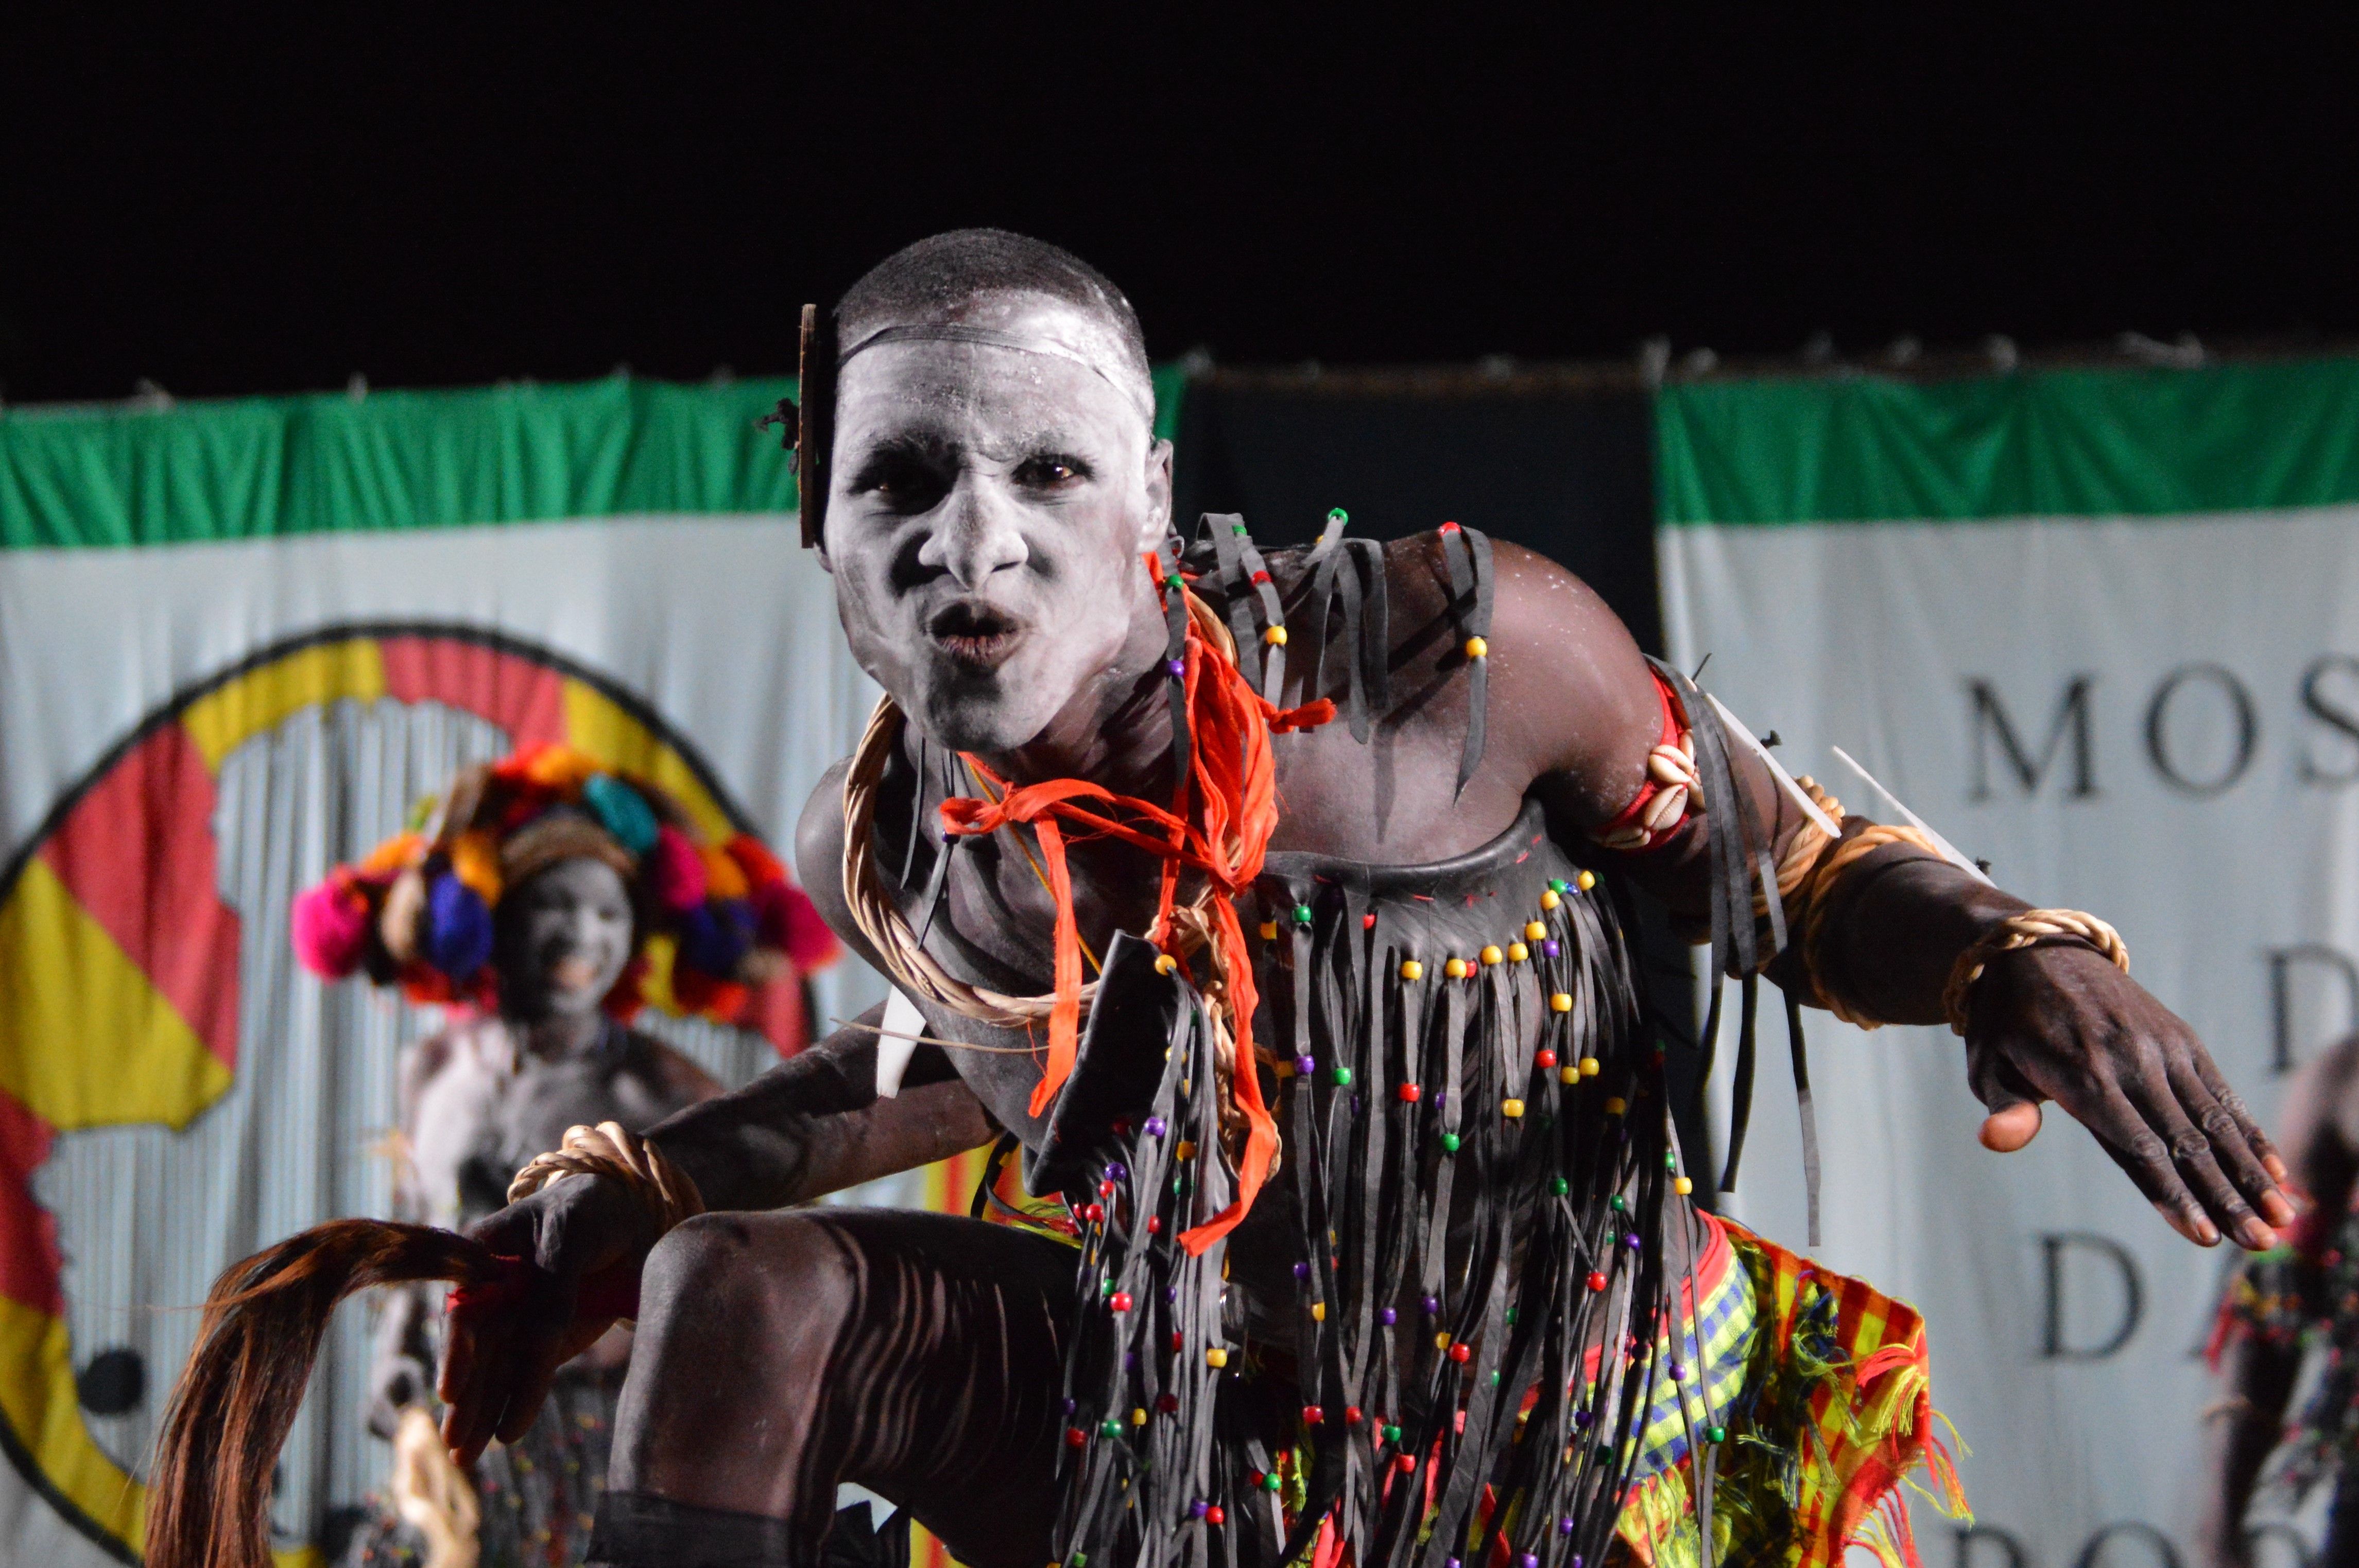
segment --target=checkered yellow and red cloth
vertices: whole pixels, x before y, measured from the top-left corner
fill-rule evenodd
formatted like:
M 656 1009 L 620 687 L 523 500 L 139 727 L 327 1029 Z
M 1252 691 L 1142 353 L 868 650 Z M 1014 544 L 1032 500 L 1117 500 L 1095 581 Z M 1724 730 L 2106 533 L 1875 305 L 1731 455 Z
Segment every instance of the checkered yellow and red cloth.
M 1738 1266 L 1728 1272 L 1748 1299 L 1743 1307 L 1722 1307 L 1723 1322 L 1745 1321 L 1743 1389 L 1724 1403 L 1714 1401 L 1727 1435 L 1714 1455 L 1713 1561 L 1804 1568 L 1838 1568 L 1851 1545 L 1864 1545 L 1895 1568 L 1919 1563 L 1901 1485 L 1922 1473 L 1931 1487 L 1919 1487 L 1946 1513 L 1962 1517 L 1966 1505 L 1948 1449 L 1935 1434 L 1925 1325 L 1914 1308 L 1723 1220 L 1712 1219 Z M 1621 1523 L 1620 1535 L 1647 1568 L 1701 1568 L 1702 1557 L 1695 1508 L 1693 1454 L 1680 1451 L 1672 1463 L 1650 1468 L 1658 1427 L 1653 1426 Z M 1708 1380 L 1725 1387 L 1726 1371 L 1700 1359 Z M 1703 1322 L 1714 1319 L 1715 1292 L 1706 1291 Z M 1710 1337 L 1733 1344 L 1725 1328 Z

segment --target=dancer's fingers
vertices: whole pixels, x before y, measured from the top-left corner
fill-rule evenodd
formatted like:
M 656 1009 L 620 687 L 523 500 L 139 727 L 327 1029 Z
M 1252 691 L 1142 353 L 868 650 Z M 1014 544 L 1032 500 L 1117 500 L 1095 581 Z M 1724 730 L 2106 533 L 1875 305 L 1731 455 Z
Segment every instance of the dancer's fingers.
M 2256 1122 L 2244 1099 L 2229 1086 L 2207 1051 L 2198 1041 L 2190 1053 L 2189 1067 L 2204 1092 L 2232 1121 L 2246 1149 L 2275 1186 L 2276 1205 L 2256 1198 L 2265 1216 L 2275 1225 L 2290 1225 L 2297 1211 L 2284 1187 L 2290 1181 L 2290 1171 L 2264 1129 Z M 2282 1208 L 2282 1217 L 2273 1210 Z
M 2219 1229 L 2179 1173 L 2172 1159 L 2170 1140 L 2149 1126 L 2119 1088 L 2109 1088 L 2083 1118 L 2107 1152 L 2172 1227 L 2199 1246 L 2212 1247 L 2221 1240 Z
M 468 1322 L 472 1314 L 460 1314 L 453 1319 L 440 1390 L 447 1405 L 443 1426 L 446 1443 L 462 1467 L 472 1464 L 491 1438 L 493 1423 L 498 1413 L 492 1388 L 502 1356 L 501 1335 L 490 1324 Z
M 2121 1076 L 2121 1091 L 2136 1108 L 2147 1136 L 2160 1142 L 2183 1187 L 2200 1207 L 2206 1225 L 2248 1248 L 2260 1249 L 2274 1244 L 2274 1237 L 2215 1155 L 2213 1132 L 2198 1126 L 2180 1098 L 2183 1090 L 2199 1087 L 2191 1074 L 2174 1072 L 2187 1061 L 2192 1037 L 2172 1038 L 2171 1033 L 2140 1029 L 2117 1037 L 2115 1054 L 2128 1068 Z M 2212 1118 L 2217 1129 L 2232 1141 L 2238 1138 L 2233 1124 L 2223 1113 Z M 2247 1157 L 2263 1190 L 2268 1185 L 2255 1159 Z
M 2264 1249 L 2277 1243 L 2270 1226 L 2291 1224 L 2292 1205 L 2272 1181 L 2237 1117 L 2201 1080 L 2192 1061 L 2181 1056 L 2171 1063 L 2170 1083 L 2180 1114 L 2205 1138 L 2205 1157 L 2213 1162 L 2253 1215 L 2248 1226 L 2237 1233 L 2239 1241 L 2248 1248 Z
M 512 1443 L 521 1439 L 538 1416 L 558 1370 L 571 1356 L 568 1347 L 579 1291 L 572 1279 L 543 1274 L 535 1279 L 508 1348 L 509 1367 L 504 1406 L 495 1428 L 501 1442 Z

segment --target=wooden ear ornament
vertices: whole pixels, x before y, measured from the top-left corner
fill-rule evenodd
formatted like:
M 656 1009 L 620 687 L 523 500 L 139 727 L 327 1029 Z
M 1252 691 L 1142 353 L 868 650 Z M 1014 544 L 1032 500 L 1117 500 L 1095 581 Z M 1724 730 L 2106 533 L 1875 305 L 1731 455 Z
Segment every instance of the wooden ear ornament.
M 825 508 L 829 488 L 836 366 L 835 326 L 830 313 L 812 303 L 802 309 L 799 337 L 799 379 L 800 410 L 796 431 L 797 477 L 802 539 L 805 548 L 819 548 L 822 542 Z
M 805 549 L 821 546 L 827 490 L 836 359 L 832 321 L 818 305 L 807 304 L 802 308 L 799 323 L 797 397 L 781 398 L 771 412 L 754 421 L 756 430 L 780 426 L 782 447 L 796 453 L 796 475 L 802 541 Z

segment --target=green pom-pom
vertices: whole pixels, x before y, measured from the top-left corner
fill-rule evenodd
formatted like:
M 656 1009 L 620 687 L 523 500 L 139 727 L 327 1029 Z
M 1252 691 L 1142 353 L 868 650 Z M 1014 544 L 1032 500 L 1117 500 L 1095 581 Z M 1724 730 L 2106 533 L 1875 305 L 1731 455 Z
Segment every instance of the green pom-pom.
M 1103 1435 L 1109 1437 L 1118 1436 L 1121 1432 L 1121 1422 L 1116 1419 L 1109 1417 L 1102 1422 L 1099 1430 Z
M 1402 1440 L 1402 1430 L 1397 1424 L 1387 1424 L 1383 1429 L 1383 1436 L 1386 1442 L 1397 1443 Z
M 1313 923 L 1314 915 L 1310 907 L 1306 904 L 1298 904 L 1293 909 L 1293 920 L 1299 925 L 1308 927 Z
M 1270 1493 L 1277 1493 L 1281 1489 L 1282 1482 L 1278 1475 L 1274 1472 L 1264 1475 L 1263 1488 Z
M 592 774 L 582 786 L 582 801 L 601 825 L 633 855 L 647 855 L 656 845 L 659 825 L 645 798 L 630 785 L 610 774 Z
M 1461 1146 L 1461 1138 L 1456 1133 L 1443 1133 L 1441 1137 L 1441 1147 L 1446 1152 L 1456 1153 Z
M 1715 1444 L 1724 1443 L 1728 1435 L 1724 1426 L 1714 1424 L 1706 1427 L 1702 1434 L 1706 1442 Z
M 1339 507 L 1332 507 L 1327 515 L 1329 525 L 1339 526 L 1348 523 L 1348 515 L 1344 508 Z
M 1569 1191 L 1569 1181 L 1560 1175 L 1551 1179 L 1550 1189 L 1552 1194 L 1560 1196 L 1565 1195 Z
M 1353 1081 L 1353 1073 L 1350 1068 L 1339 1066 L 1332 1070 L 1332 1080 L 1337 1087 L 1348 1086 Z
M 1625 1212 L 1627 1208 L 1626 1199 L 1621 1193 L 1615 1193 L 1609 1197 L 1608 1205 L 1610 1210 L 1616 1213 Z

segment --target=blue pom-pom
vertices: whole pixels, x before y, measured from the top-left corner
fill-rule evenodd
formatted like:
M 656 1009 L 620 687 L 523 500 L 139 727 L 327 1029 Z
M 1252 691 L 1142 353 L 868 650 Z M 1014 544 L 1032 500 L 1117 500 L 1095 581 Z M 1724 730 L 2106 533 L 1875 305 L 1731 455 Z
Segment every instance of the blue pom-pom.
M 634 855 L 644 855 L 655 846 L 659 827 L 656 816 L 643 796 L 630 785 L 611 774 L 592 774 L 582 786 L 582 800 L 603 828 Z
M 429 886 L 421 949 L 429 963 L 456 982 L 467 981 L 490 960 L 493 948 L 492 912 L 480 896 L 451 873 L 437 874 Z
M 704 902 L 683 913 L 679 920 L 679 955 L 681 962 L 697 970 L 722 979 L 730 976 L 755 942 L 756 919 L 749 902 L 740 899 Z

